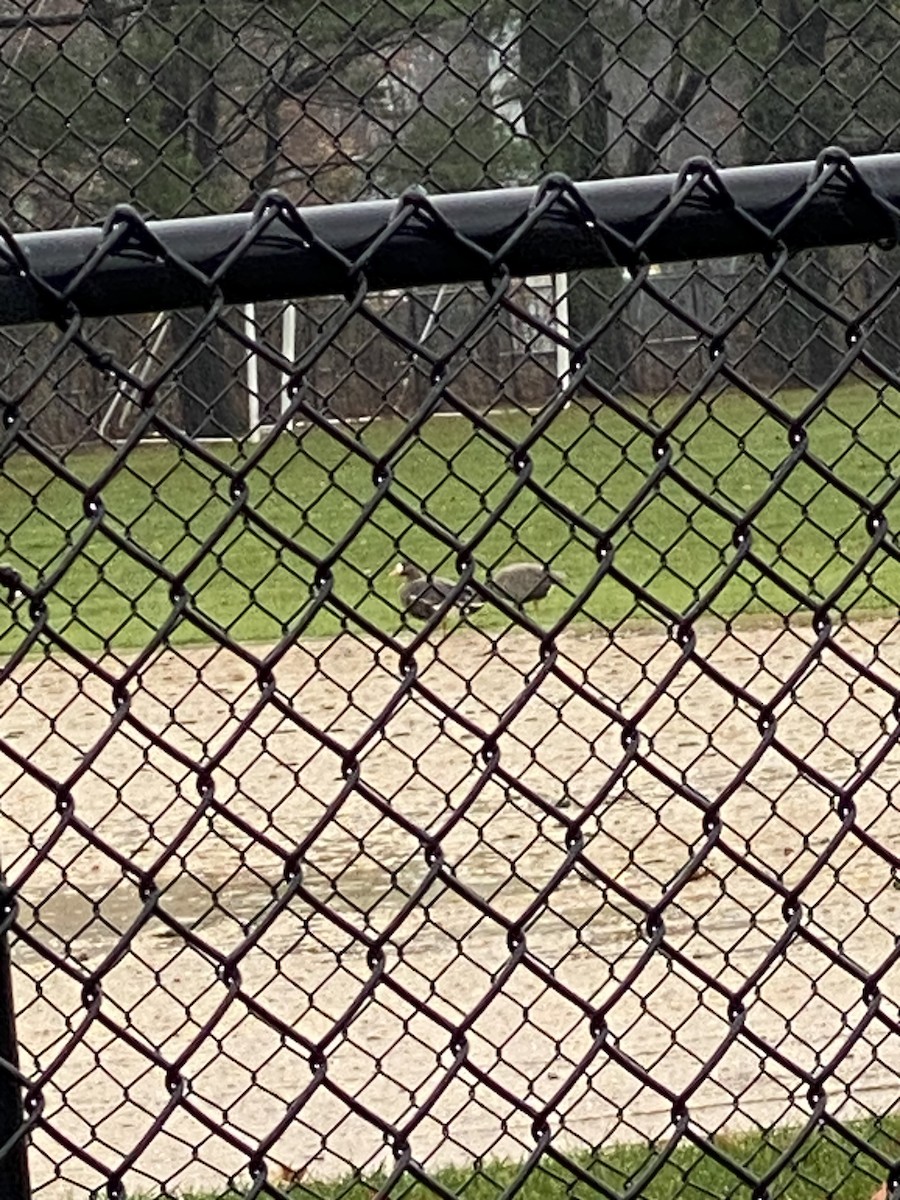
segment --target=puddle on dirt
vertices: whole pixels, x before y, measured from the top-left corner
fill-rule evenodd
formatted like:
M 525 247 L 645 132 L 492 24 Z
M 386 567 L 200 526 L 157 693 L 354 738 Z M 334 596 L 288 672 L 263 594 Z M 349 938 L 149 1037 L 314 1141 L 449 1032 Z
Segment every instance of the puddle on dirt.
M 391 941 L 401 945 L 413 928 L 413 945 L 402 955 L 427 958 L 450 939 L 466 939 L 467 953 L 477 959 L 481 948 L 507 939 L 507 922 L 478 916 L 491 905 L 513 921 L 534 903 L 539 881 L 522 879 L 513 868 L 499 874 L 497 859 L 489 847 L 475 848 L 455 875 L 467 894 L 437 877 L 425 886 L 429 873 L 423 851 L 395 868 L 386 887 L 384 868 L 365 857 L 351 860 L 318 852 L 316 865 L 306 864 L 302 881 L 314 904 L 298 893 L 286 898 L 287 885 L 245 867 L 226 878 L 184 872 L 162 886 L 153 906 L 146 913 L 135 882 L 123 880 L 88 894 L 82 888 L 62 886 L 37 899 L 26 890 L 20 898 L 19 922 L 52 952 L 95 967 L 125 937 L 176 945 L 193 934 L 227 954 L 279 909 L 264 933 L 265 943 L 272 953 L 301 949 L 310 956 L 365 955 L 367 941 L 385 929 L 405 907 L 410 909 Z M 647 941 L 643 913 L 600 887 L 575 867 L 525 927 L 529 948 L 542 956 L 572 942 L 601 958 L 622 960 L 640 954 Z M 669 937 L 689 936 L 696 923 L 689 911 L 674 908 L 666 915 Z M 721 914 L 704 929 L 708 937 L 746 924 L 744 916 Z M 41 961 L 42 955 L 20 940 L 14 941 L 14 956 L 23 963 Z M 778 920 L 757 922 L 758 935 L 769 926 L 778 932 Z M 329 948 L 337 935 L 347 943 L 339 953 Z M 694 957 L 704 958 L 703 946 L 694 946 Z M 357 940 L 345 932 L 348 925 L 361 935 Z M 711 883 L 699 878 L 696 885 L 707 890 Z

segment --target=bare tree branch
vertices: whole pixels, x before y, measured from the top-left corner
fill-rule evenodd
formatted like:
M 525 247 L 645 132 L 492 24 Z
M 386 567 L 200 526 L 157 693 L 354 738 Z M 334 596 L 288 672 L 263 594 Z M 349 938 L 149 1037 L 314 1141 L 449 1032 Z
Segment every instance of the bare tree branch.
M 635 175 L 649 174 L 658 164 L 663 141 L 685 114 L 700 90 L 704 80 L 704 73 L 685 59 L 678 48 L 673 47 L 673 56 L 661 94 L 657 94 L 657 107 L 635 132 L 636 144 L 629 158 L 628 173 Z M 688 24 L 691 7 L 690 0 L 681 0 L 678 28 L 684 29 Z
M 73 12 L 48 15 L 23 14 L 18 16 L 0 16 L 0 29 L 6 30 L 25 31 L 31 29 L 49 28 L 73 25 L 84 19 L 84 12 Z
M 238 114 L 239 125 L 223 130 L 222 145 L 232 145 L 262 124 L 266 137 L 264 167 L 256 178 L 264 180 L 274 167 L 273 154 L 277 163 L 277 140 L 275 129 L 281 107 L 293 100 L 303 100 L 317 87 L 354 62 L 369 55 L 390 53 L 411 36 L 422 38 L 439 31 L 453 19 L 451 15 L 441 12 L 417 19 L 414 25 L 393 23 L 354 38 L 332 55 L 321 52 L 315 61 L 295 70 L 297 53 L 290 55 L 282 73 L 261 92 L 254 109 Z M 267 170 L 265 164 L 273 163 Z
M 370 54 L 381 54 L 400 39 L 421 38 L 437 32 L 451 22 L 453 17 L 445 12 L 438 12 L 417 19 L 413 25 L 392 23 L 379 30 L 374 29 L 349 41 L 340 52 L 326 59 L 320 56 L 320 60 L 282 81 L 282 87 L 300 96 L 304 95 L 337 71 L 357 60 Z
M 47 29 L 74 26 L 94 17 L 91 4 L 86 4 L 83 8 L 55 14 L 23 13 L 19 15 L 0 15 L 0 30 L 26 31 L 36 29 Z M 106 5 L 111 14 L 116 17 L 126 16 L 145 8 L 145 0 L 134 0 L 134 2 L 120 6 Z

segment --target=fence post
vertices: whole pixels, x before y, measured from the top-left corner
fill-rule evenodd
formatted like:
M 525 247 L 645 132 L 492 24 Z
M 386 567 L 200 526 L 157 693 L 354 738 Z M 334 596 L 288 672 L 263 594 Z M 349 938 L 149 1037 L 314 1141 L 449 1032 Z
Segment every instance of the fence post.
M 0 871 L 0 1200 L 29 1200 L 30 1194 L 26 1144 L 24 1138 L 20 1136 L 24 1120 L 21 1090 L 18 1075 L 19 1064 L 12 982 L 12 968 L 8 932 L 13 909 L 2 873 Z

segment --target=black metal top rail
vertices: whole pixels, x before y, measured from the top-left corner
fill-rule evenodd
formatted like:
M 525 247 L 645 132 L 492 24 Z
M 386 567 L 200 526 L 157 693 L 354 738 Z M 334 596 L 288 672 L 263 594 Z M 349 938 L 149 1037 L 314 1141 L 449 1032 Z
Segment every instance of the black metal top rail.
M 707 160 L 693 159 L 677 174 L 577 183 L 553 175 L 537 187 L 432 196 L 413 190 L 398 199 L 298 208 L 279 193 L 267 193 L 251 212 L 148 223 L 131 207 L 116 207 L 103 226 L 19 235 L 3 231 L 3 259 L 0 269 L 0 324 L 11 325 L 58 318 L 75 311 L 87 317 L 209 305 L 211 283 L 224 303 L 244 303 L 344 293 L 362 276 L 369 290 L 477 281 L 491 275 L 495 263 L 512 277 L 767 252 L 896 239 L 900 206 L 900 154 L 852 158 L 840 149 L 828 149 L 814 162 L 716 170 Z

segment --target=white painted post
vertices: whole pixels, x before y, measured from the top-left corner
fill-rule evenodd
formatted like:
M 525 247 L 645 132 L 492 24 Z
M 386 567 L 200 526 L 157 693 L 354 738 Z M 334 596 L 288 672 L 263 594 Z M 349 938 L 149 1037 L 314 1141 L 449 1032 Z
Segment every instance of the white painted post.
M 282 339 L 281 352 L 283 357 L 290 362 L 294 361 L 296 353 L 297 310 L 293 303 L 288 302 L 283 313 L 282 322 Z M 289 375 L 282 375 L 281 412 L 283 413 L 289 408 L 291 401 L 289 393 Z M 293 420 L 288 427 L 293 429 Z
M 250 351 L 247 363 L 246 380 L 247 378 L 249 441 L 256 444 L 261 439 L 258 358 L 256 352 Z M 255 318 L 255 307 L 252 303 L 244 306 L 244 331 L 248 339 L 255 341 L 258 335 Z
M 556 274 L 552 277 L 553 289 L 553 302 L 555 323 L 559 331 L 568 338 L 569 331 L 568 274 Z M 557 342 L 555 346 L 555 359 L 556 371 L 560 387 L 565 387 L 568 383 L 571 370 L 571 356 L 568 346 Z

